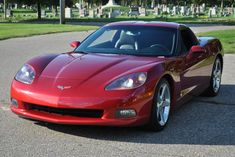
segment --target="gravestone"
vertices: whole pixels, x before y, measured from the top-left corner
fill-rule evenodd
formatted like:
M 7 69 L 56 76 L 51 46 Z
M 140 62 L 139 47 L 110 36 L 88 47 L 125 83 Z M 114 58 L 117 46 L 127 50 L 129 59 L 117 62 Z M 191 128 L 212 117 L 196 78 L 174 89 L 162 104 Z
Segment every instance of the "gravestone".
M 208 16 L 210 17 L 217 16 L 217 12 L 215 7 L 211 8 L 209 10 Z
M 212 16 L 216 16 L 217 15 L 216 8 L 214 6 L 212 9 Z
M 44 18 L 46 17 L 46 12 L 43 8 L 43 10 L 41 10 L 41 17 Z
M 139 8 L 138 6 L 131 6 L 130 10 L 128 15 L 131 16 L 139 16 L 140 15 Z
M 170 11 L 170 8 L 168 7 L 167 6 L 166 11 L 169 15 Z
M 154 14 L 156 15 L 160 15 L 160 8 L 159 7 L 155 7 L 154 10 Z
M 146 16 L 146 8 L 141 8 L 140 6 L 139 11 L 140 16 Z
M 172 15 L 177 15 L 177 7 L 175 6 L 173 6 L 172 13 Z
M 81 8 L 83 9 L 80 9 L 79 13 L 80 17 L 86 17 L 87 15 L 87 13 L 86 8 Z
M 183 17 L 186 13 L 186 7 L 185 6 L 181 6 L 181 8 L 180 12 Z
M 209 9 L 208 16 L 210 19 L 212 16 L 212 11 L 213 10 Z
M 65 7 L 65 18 L 72 18 L 72 9 L 67 7 L 66 9 Z
M 233 14 L 234 13 L 234 9 L 232 7 L 228 7 L 227 10 L 228 14 Z
M 92 10 L 89 10 L 89 17 L 91 18 L 95 18 L 95 12 L 92 8 Z
M 196 13 L 199 14 L 200 14 L 200 7 L 197 6 L 196 9 Z
M 13 15 L 13 14 L 12 10 L 8 9 L 6 11 L 6 17 L 12 17 Z
M 163 12 L 167 12 L 167 5 L 162 5 L 162 10 Z

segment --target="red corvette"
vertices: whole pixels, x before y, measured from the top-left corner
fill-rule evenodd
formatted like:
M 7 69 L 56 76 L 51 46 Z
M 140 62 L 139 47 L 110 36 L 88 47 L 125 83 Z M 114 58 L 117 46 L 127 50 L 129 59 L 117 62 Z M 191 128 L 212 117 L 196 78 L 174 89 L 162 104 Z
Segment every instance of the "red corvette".
M 194 34 L 187 26 L 175 23 L 149 22 L 137 22 L 120 22 L 108 24 L 96 31 L 82 42 L 74 42 L 70 45 L 76 49 L 72 52 L 62 54 L 41 56 L 30 60 L 18 71 L 12 83 L 11 90 L 11 110 L 15 113 L 23 117 L 36 120 L 62 124 L 93 125 L 125 126 L 142 125 L 146 124 L 153 130 L 162 130 L 168 122 L 170 111 L 176 106 L 183 103 L 193 96 L 204 93 L 210 96 L 215 96 L 219 93 L 223 64 L 223 49 L 219 40 L 211 37 L 201 37 L 197 38 Z

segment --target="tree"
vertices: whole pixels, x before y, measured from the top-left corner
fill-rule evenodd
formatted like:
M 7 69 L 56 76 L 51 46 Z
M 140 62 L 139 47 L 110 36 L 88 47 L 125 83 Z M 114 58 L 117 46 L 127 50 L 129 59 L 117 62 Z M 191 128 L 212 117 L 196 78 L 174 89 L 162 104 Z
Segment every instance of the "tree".
M 7 4 L 6 0 L 4 0 L 4 19 L 6 19 L 6 16 Z

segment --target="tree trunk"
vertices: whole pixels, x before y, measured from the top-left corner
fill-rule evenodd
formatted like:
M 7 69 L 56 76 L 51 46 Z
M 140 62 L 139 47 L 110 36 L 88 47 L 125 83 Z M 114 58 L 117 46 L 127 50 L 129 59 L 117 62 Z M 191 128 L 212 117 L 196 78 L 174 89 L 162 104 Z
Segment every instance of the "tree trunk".
M 57 4 L 56 6 L 55 4 L 55 16 L 59 15 L 58 14 Z
M 222 12 L 224 7 L 224 2 L 225 1 L 221 0 L 221 6 Z
M 6 5 L 7 1 L 6 3 L 7 0 L 4 0 L 4 19 L 6 19 L 6 16 L 7 4 Z
M 65 24 L 65 0 L 60 0 L 60 24 Z
M 41 18 L 41 5 L 40 0 L 37 0 L 37 6 L 38 20 L 42 19 Z

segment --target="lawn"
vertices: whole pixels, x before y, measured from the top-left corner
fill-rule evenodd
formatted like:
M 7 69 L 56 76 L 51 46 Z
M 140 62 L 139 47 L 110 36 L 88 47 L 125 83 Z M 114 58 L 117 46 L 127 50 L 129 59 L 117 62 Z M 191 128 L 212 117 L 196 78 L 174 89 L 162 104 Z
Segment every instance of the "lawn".
M 221 41 L 224 48 L 225 53 L 235 54 L 235 29 L 233 30 L 227 30 L 215 31 L 202 33 L 196 34 L 199 36 L 212 36 L 217 38 Z
M 8 24 L 4 23 L 1 23 L 0 26 L 0 40 L 17 37 L 24 37 L 28 36 L 46 34 L 60 32 L 66 32 L 79 31 L 83 31 L 94 30 L 98 28 L 99 27 L 94 26 L 90 26 L 72 25 L 68 25 L 50 24 L 26 24 L 12 23 Z

